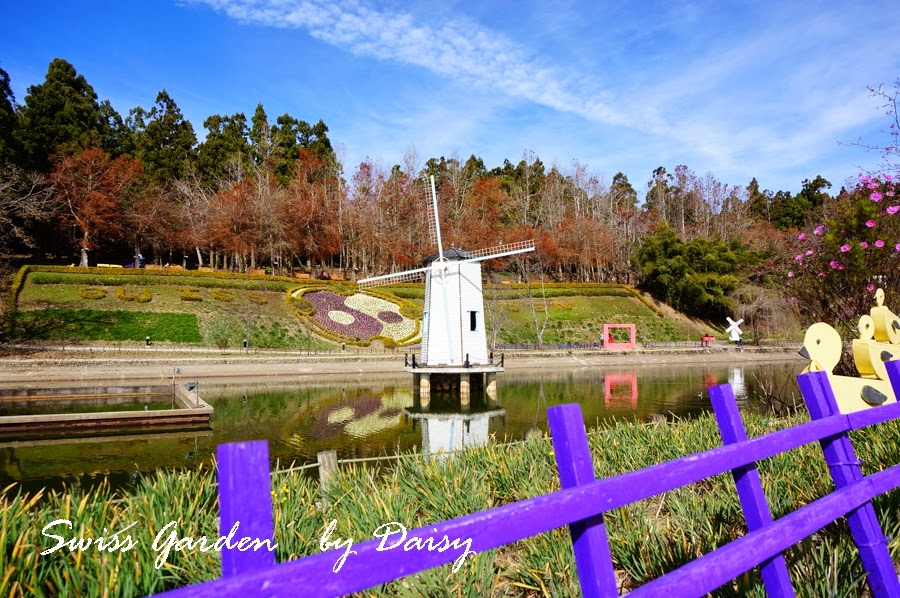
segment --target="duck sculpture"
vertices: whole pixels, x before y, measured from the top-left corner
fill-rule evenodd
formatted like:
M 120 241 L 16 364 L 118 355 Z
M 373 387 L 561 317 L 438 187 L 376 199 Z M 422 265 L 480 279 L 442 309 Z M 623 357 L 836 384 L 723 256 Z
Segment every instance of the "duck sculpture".
M 874 372 L 869 373 L 870 377 L 839 376 L 832 373 L 840 360 L 842 352 L 842 341 L 838 332 L 828 324 L 820 322 L 810 326 L 805 335 L 800 355 L 811 361 L 803 371 L 827 371 L 839 410 L 843 414 L 859 411 L 875 406 L 892 403 L 896 401 L 890 382 L 885 379 L 880 379 Z
M 884 290 L 879 288 L 875 294 L 875 306 L 871 308 L 870 314 L 861 316 L 858 324 L 859 338 L 852 341 L 852 349 L 854 362 L 862 378 L 889 380 L 885 365 L 887 361 L 900 358 L 900 322 L 890 309 L 884 305 Z

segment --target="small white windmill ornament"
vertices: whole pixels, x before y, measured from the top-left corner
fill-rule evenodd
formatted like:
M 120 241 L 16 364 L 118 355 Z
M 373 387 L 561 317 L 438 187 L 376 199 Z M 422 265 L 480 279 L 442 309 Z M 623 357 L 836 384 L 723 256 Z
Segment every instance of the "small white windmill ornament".
M 742 332 L 739 326 L 745 321 L 742 318 L 737 321 L 732 320 L 730 317 L 725 317 L 730 325 L 725 331 L 730 334 L 730 341 L 740 342 L 741 338 Z
M 425 288 L 420 359 L 406 369 L 417 375 L 436 373 L 454 374 L 502 371 L 502 367 L 492 364 L 487 348 L 481 268 L 482 261 L 534 251 L 534 240 L 511 243 L 474 251 L 466 251 L 453 247 L 444 251 L 441 234 L 434 180 L 431 176 L 432 216 L 431 233 L 438 252 L 425 267 L 365 279 L 358 282 L 360 288 L 368 288 L 406 281 L 418 280 L 424 274 Z

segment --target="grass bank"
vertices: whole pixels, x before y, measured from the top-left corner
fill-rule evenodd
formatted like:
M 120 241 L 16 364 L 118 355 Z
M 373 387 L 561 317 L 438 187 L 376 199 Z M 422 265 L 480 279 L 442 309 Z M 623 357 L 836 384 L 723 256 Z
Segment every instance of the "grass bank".
M 287 294 L 301 284 L 353 294 L 353 282 L 299 281 L 282 277 L 214 272 L 25 266 L 15 275 L 7 299 L 7 314 L 15 314 L 11 337 L 27 340 L 93 341 L 98 340 L 143 342 L 145 337 L 222 348 L 241 348 L 246 338 L 251 348 L 306 349 L 318 350 L 341 346 L 305 328 Z M 659 341 L 695 340 L 710 330 L 676 314 L 667 315 L 632 288 L 620 285 L 554 283 L 541 285 L 492 284 L 485 287 L 485 319 L 489 341 L 501 344 L 536 344 L 540 333 L 544 344 L 590 344 L 601 340 L 603 323 L 635 323 L 641 338 Z M 421 309 L 425 285 L 405 284 L 378 290 L 411 301 Z M 186 315 L 195 319 L 180 336 L 148 329 L 149 323 L 163 331 L 166 327 L 162 320 L 173 321 Z M 76 313 L 78 324 L 58 327 L 54 325 Z M 124 312 L 146 314 L 148 319 L 139 322 Z
M 187 472 L 161 472 L 143 479 L 134 492 L 120 497 L 103 488 L 86 493 L 77 491 L 23 496 L 12 486 L 0 495 L 0 550 L 6 575 L 0 582 L 0 595 L 80 595 L 138 596 L 218 577 L 219 553 L 194 551 L 171 552 L 158 569 L 155 564 L 161 553 L 152 548 L 156 535 L 173 520 L 179 537 L 218 537 L 215 479 L 209 468 Z M 326 490 L 327 508 L 317 508 L 321 490 L 316 480 L 303 474 L 275 473 L 272 480 L 278 562 L 318 553 L 318 544 L 328 522 L 337 520 L 335 535 L 364 542 L 380 524 L 397 521 L 409 529 L 558 490 L 551 444 L 546 438 L 510 445 L 490 445 L 439 460 L 412 454 L 389 467 L 343 466 Z M 613 555 L 624 589 L 643 583 L 746 532 L 732 477 L 723 475 L 609 513 L 606 519 Z M 561 529 L 473 557 L 455 574 L 448 565 L 374 589 L 365 595 L 542 596 L 578 595 L 578 583 L 567 530 Z M 589 434 L 597 477 L 615 475 L 720 445 L 712 415 L 660 426 L 614 423 Z M 799 596 L 865 595 L 858 558 L 843 525 L 834 524 L 788 552 L 787 561 Z M 832 488 L 818 445 L 811 445 L 762 462 L 759 470 L 776 518 L 829 492 Z M 900 461 L 900 424 L 894 422 L 853 435 L 859 454 L 864 454 L 867 473 Z M 39 553 L 57 542 L 40 534 L 43 527 L 56 519 L 70 519 L 73 529 L 58 524 L 53 533 L 67 538 L 109 536 L 135 523 L 127 532 L 137 543 L 131 551 L 61 550 L 40 557 Z M 900 495 L 895 492 L 877 499 L 876 507 L 895 560 L 900 556 Z M 750 437 L 801 423 L 803 415 L 778 420 L 746 412 L 745 419 Z M 754 572 L 719 590 L 718 596 L 763 596 L 763 590 Z

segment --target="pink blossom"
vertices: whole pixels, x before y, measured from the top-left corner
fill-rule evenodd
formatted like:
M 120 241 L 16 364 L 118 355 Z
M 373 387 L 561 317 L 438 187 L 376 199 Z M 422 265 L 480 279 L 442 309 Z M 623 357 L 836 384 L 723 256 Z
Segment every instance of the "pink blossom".
M 844 270 L 845 269 L 844 265 L 840 264 L 839 265 L 838 269 L 840 270 Z
M 829 264 L 829 266 L 833 269 L 835 269 L 839 267 L 839 263 L 835 260 L 832 260 Z
M 814 254 L 815 253 L 813 249 L 807 249 L 805 253 L 806 256 L 810 256 Z
M 895 194 L 893 190 L 889 190 L 884 194 L 889 197 L 894 197 Z
M 799 262 L 802 261 L 804 255 L 800 254 L 796 256 L 795 257 L 795 261 Z
M 820 235 L 823 233 L 824 229 L 824 225 L 819 224 L 813 231 L 815 235 Z
M 895 250 L 899 252 L 900 252 L 900 243 L 897 243 L 895 246 Z
M 868 219 L 865 224 L 869 228 L 871 228 L 875 226 L 876 225 L 876 221 L 873 219 Z
M 894 177 L 893 176 L 892 174 L 885 174 L 884 177 L 887 182 L 892 182 Z
M 874 180 L 868 183 L 867 186 L 870 189 L 876 189 L 878 186 L 878 182 Z
M 870 283 L 869 283 L 866 288 L 867 288 L 867 291 L 870 292 L 874 291 L 874 284 Z
M 892 215 L 897 214 L 900 209 L 900 205 L 896 205 L 894 206 L 890 206 L 886 209 L 886 213 Z
M 797 298 L 796 296 L 792 296 L 790 299 L 791 304 L 792 303 L 796 303 L 797 302 Z
M 871 177 L 867 175 L 863 175 L 859 177 L 860 184 L 861 183 L 868 183 L 871 179 Z
M 798 240 L 805 240 L 807 236 L 806 233 L 800 233 L 798 236 Z
M 823 272 L 819 272 L 817 275 L 818 278 L 823 278 L 825 275 L 825 273 Z
M 870 199 L 875 202 L 879 202 L 881 201 L 883 197 L 881 193 L 877 191 L 873 191 L 870 195 Z
M 789 279 L 790 278 L 794 276 L 794 272 L 793 271 L 789 271 L 787 275 L 788 275 Z
M 877 248 L 881 248 L 884 247 L 885 243 L 883 240 L 879 239 L 874 243 Z
M 849 244 L 845 244 L 840 247 L 840 252 L 845 253 L 849 251 L 850 251 L 851 248 Z
M 862 249 L 868 248 L 868 242 L 864 241 L 861 241 L 859 245 Z

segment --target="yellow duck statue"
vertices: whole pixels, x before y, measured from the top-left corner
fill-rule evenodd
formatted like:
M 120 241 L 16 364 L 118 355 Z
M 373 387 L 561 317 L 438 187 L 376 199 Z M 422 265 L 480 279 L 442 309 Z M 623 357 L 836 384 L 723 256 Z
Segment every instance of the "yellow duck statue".
M 896 401 L 890 382 L 873 374 L 869 377 L 836 376 L 832 372 L 840 360 L 842 352 L 842 340 L 837 331 L 828 324 L 820 322 L 810 326 L 805 335 L 800 355 L 811 361 L 803 371 L 825 371 L 828 375 L 840 413 L 845 414 L 863 410 L 875 406 L 892 403 Z
M 879 288 L 875 294 L 875 306 L 871 308 L 870 315 L 861 316 L 858 327 L 860 338 L 852 340 L 852 351 L 855 364 L 862 378 L 888 380 L 885 362 L 895 359 L 900 357 L 900 323 L 897 318 L 884 304 L 884 291 Z

